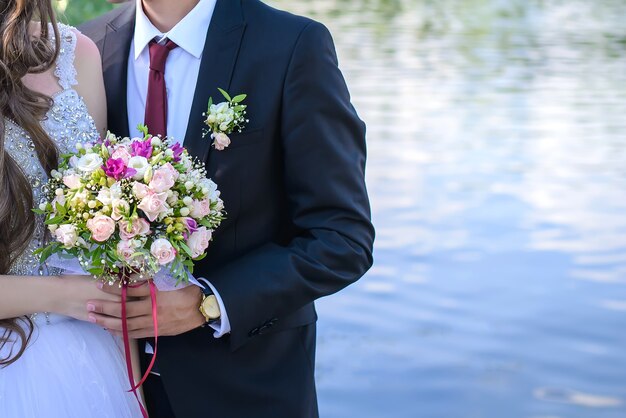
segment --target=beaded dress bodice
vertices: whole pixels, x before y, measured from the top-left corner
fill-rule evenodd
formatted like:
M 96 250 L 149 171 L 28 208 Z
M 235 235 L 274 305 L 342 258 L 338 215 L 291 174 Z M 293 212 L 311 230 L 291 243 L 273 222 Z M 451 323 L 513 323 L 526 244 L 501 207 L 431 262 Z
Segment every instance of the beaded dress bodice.
M 56 143 L 61 154 L 73 150 L 76 143 L 92 142 L 98 139 L 99 135 L 93 119 L 90 115 L 83 100 L 72 86 L 77 84 L 74 60 L 77 39 L 75 29 L 59 23 L 60 48 L 54 73 L 62 90 L 52 96 L 53 104 L 41 124 L 47 133 Z M 49 177 L 38 160 L 34 145 L 27 132 L 11 120 L 5 119 L 5 127 L 4 138 L 5 148 L 10 155 L 22 169 L 32 187 L 33 201 L 36 206 L 47 197 L 44 188 Z M 39 264 L 38 257 L 32 253 L 44 244 L 45 234 L 44 219 L 42 215 L 36 215 L 34 232 L 28 247 L 12 264 L 8 274 L 24 275 L 47 274 L 47 269 Z

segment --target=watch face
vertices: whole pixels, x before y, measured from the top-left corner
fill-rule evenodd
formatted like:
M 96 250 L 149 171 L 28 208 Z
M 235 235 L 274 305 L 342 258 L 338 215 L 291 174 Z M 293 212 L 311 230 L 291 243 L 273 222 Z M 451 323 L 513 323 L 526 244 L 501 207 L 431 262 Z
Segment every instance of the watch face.
M 216 319 L 220 317 L 220 312 L 219 305 L 215 296 L 216 295 L 210 295 L 203 300 L 202 306 L 205 313 L 210 319 Z

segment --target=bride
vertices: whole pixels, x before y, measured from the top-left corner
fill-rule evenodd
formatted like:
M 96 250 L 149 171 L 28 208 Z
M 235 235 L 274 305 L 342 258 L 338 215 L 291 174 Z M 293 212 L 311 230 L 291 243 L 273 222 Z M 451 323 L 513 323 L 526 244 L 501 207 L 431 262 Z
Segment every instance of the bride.
M 44 197 L 44 186 L 61 153 L 73 150 L 76 143 L 97 140 L 106 130 L 106 103 L 99 54 L 95 44 L 72 28 L 56 23 L 50 0 L 0 0 L 0 9 L 0 143 L 0 418 L 140 417 L 141 413 L 134 397 L 127 392 L 129 384 L 125 374 L 124 359 L 116 341 L 108 332 L 87 321 L 87 301 L 103 295 L 93 282 L 83 276 L 63 275 L 62 271 L 39 263 L 33 252 L 51 238 L 42 218 L 31 211 Z

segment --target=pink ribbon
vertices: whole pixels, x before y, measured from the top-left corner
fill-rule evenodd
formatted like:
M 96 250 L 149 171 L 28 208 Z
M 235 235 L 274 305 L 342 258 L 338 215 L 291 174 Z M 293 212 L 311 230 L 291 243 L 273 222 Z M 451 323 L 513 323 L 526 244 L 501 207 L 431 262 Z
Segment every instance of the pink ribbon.
M 156 288 L 152 280 L 147 281 L 150 287 L 150 292 L 155 343 L 154 341 L 154 353 L 151 361 L 145 373 L 139 383 L 135 385 L 134 380 L 134 374 L 132 368 L 132 363 L 130 351 L 130 341 L 128 332 L 127 315 L 127 310 L 126 305 L 128 288 L 142 287 L 143 283 L 130 285 L 125 278 L 122 282 L 122 303 L 121 307 L 123 340 L 128 377 L 131 388 L 129 391 L 133 393 L 138 403 L 144 418 L 148 418 L 148 414 L 140 400 L 137 391 L 146 380 L 153 368 L 157 356 L 158 330 L 157 303 L 156 298 Z

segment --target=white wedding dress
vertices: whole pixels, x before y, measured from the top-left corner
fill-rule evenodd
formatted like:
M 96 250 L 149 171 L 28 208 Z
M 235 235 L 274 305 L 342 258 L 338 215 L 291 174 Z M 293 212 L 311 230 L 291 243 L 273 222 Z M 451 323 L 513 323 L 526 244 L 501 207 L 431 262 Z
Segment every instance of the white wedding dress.
M 107 332 L 96 325 L 57 315 L 40 313 L 34 316 L 35 329 L 32 339 L 23 356 L 14 363 L 0 370 L 0 418 L 134 418 L 142 416 L 137 402 L 132 394 L 127 392 L 129 384 L 126 372 L 124 356 L 117 340 Z M 54 103 L 42 125 L 50 136 L 56 141 L 61 153 L 73 150 L 76 142 L 97 141 L 99 134 L 84 102 L 72 86 L 77 84 L 74 57 L 77 36 L 72 28 L 60 24 L 61 47 L 56 66 L 55 73 L 62 90 L 53 96 Z M 9 120 L 5 120 L 5 148 L 21 167 L 32 185 L 35 205 L 43 198 L 43 189 L 48 178 L 37 158 L 32 141 L 24 130 Z M 45 275 L 59 273 L 40 265 L 33 251 L 42 245 L 44 238 L 44 225 L 42 216 L 37 216 L 35 232 L 28 248 L 11 267 L 10 274 L 19 275 Z M 11 348 L 6 345 L 0 356 L 6 356 Z

